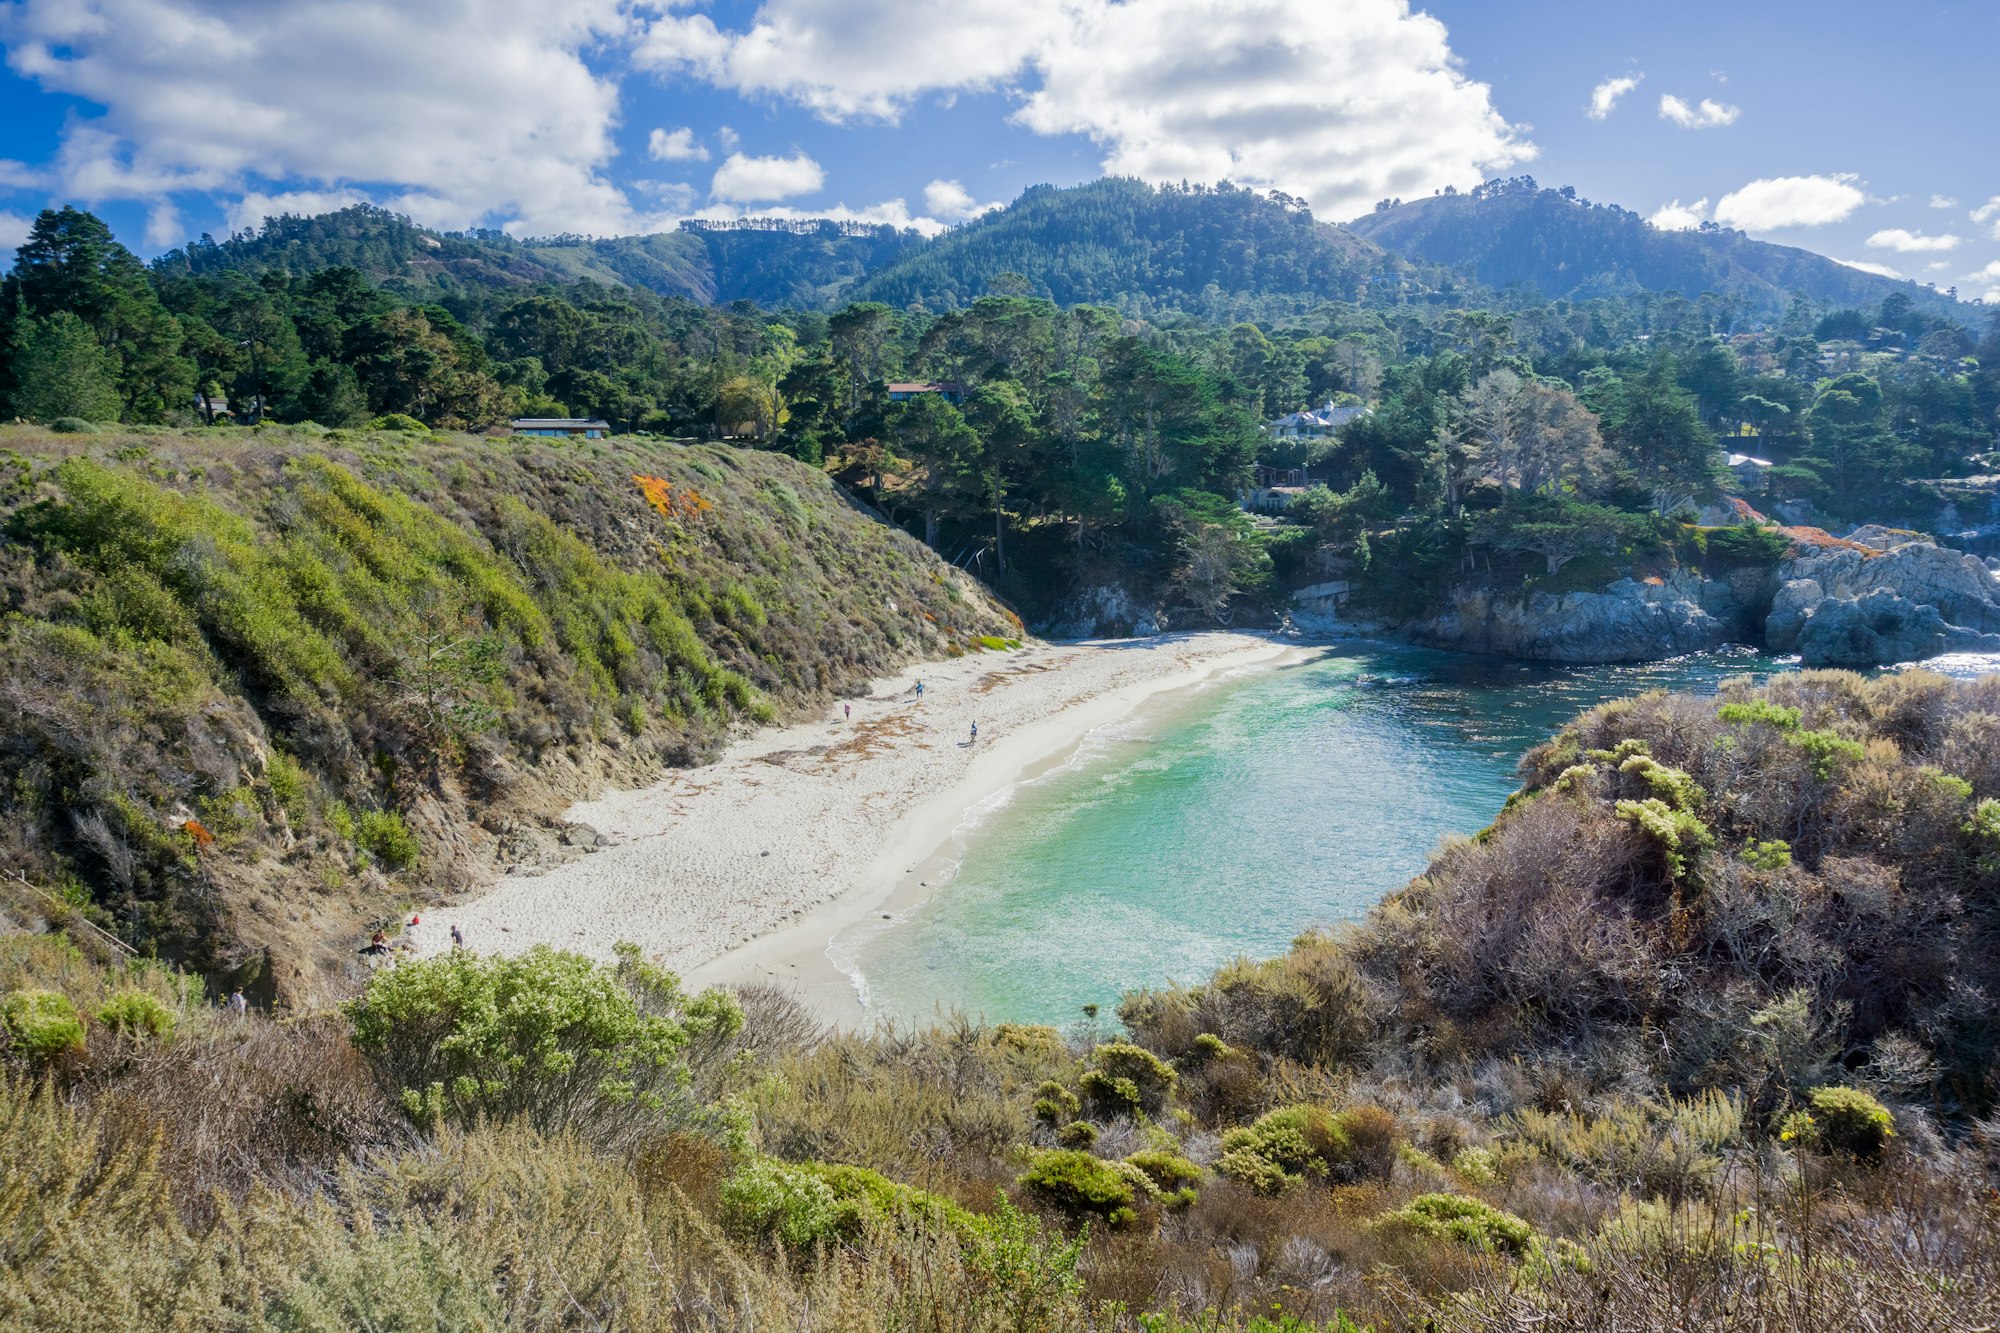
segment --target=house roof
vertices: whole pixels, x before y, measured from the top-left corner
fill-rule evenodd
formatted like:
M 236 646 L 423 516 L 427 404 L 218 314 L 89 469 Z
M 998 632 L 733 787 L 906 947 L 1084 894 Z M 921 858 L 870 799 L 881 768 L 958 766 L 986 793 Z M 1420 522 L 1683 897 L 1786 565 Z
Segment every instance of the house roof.
M 962 385 L 955 382 L 892 382 L 886 386 L 888 392 L 898 393 L 948 392 L 953 393 L 963 392 Z

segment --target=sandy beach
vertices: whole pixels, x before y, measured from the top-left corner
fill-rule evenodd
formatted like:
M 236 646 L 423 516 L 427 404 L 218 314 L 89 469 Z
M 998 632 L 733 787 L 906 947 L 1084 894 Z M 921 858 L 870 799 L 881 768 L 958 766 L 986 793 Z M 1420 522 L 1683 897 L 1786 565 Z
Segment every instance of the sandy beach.
M 1092 729 L 1120 720 L 1144 701 L 1224 673 L 1298 660 L 1304 649 L 1254 635 L 1213 632 L 1124 641 L 1043 645 L 916 666 L 851 701 L 851 718 L 837 701 L 818 719 L 763 730 L 733 744 L 716 763 L 678 772 L 646 789 L 614 792 L 571 808 L 566 818 L 598 830 L 601 846 L 553 869 L 512 873 L 470 902 L 433 907 L 411 937 L 421 955 L 444 949 L 454 924 L 476 950 L 513 954 L 544 943 L 606 959 L 627 939 L 698 986 L 769 981 L 794 990 L 826 1021 L 854 1025 L 871 1020 L 850 980 L 828 957 L 828 944 L 844 926 L 872 915 L 895 915 L 920 901 L 926 865 L 973 805 L 1021 778 L 1066 758 Z

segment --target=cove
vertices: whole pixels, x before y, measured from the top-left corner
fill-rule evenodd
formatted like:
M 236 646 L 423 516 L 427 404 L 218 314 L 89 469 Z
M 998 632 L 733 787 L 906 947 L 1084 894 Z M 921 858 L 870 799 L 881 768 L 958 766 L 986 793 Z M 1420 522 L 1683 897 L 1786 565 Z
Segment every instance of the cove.
M 1273 956 L 1306 928 L 1353 920 L 1420 871 L 1445 836 L 1472 834 L 1489 823 L 1515 788 L 1518 759 L 1583 708 L 1656 688 L 1711 692 L 1727 677 L 1794 669 L 1795 660 L 1773 660 L 1745 648 L 1638 665 L 1562 666 L 1356 642 L 1301 664 L 1218 681 L 1092 734 L 1065 763 L 1016 784 L 971 813 L 926 870 L 930 894 L 889 921 L 873 921 L 837 935 L 828 954 L 855 982 L 872 1016 L 919 1023 L 957 1010 L 993 1021 L 1069 1023 L 1094 1003 L 1106 1016 L 1127 989 L 1200 980 L 1230 958 Z M 1994 662 L 1953 663 L 1953 674 L 1975 674 Z

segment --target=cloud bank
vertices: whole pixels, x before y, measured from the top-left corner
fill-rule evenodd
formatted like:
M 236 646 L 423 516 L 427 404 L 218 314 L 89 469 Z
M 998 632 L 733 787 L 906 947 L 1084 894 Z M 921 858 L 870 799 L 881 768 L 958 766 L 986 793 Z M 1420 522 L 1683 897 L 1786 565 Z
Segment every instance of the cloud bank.
M 1715 208 L 1716 221 L 1746 231 L 1826 225 L 1847 219 L 1867 200 L 1852 175 L 1809 175 L 1756 180 L 1721 198 Z

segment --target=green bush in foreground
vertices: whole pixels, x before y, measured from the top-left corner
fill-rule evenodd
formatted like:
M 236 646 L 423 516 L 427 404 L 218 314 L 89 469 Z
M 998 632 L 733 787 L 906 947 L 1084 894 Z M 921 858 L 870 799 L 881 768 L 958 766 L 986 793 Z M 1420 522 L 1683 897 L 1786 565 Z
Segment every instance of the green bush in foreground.
M 1306 1177 L 1325 1178 L 1348 1164 L 1352 1156 L 1352 1144 L 1338 1117 L 1319 1106 L 1295 1105 L 1268 1112 L 1251 1125 L 1230 1130 L 1222 1139 L 1223 1154 L 1215 1170 L 1260 1194 L 1277 1194 L 1302 1182 Z
M 1098 1114 L 1111 1115 L 1157 1114 L 1163 1107 L 1177 1080 L 1176 1072 L 1151 1052 L 1129 1042 L 1110 1042 L 1098 1045 L 1089 1057 L 1093 1066 L 1078 1082 L 1083 1098 Z
M 1807 1096 L 1807 1107 L 1787 1116 L 1781 1129 L 1781 1139 L 1809 1148 L 1820 1148 L 1865 1162 L 1879 1161 L 1894 1133 L 1892 1114 L 1872 1095 L 1860 1089 L 1841 1086 L 1824 1086 L 1813 1089 Z
M 171 1035 L 176 1021 L 173 1012 L 155 996 L 139 990 L 124 990 L 110 997 L 96 1012 L 97 1021 L 112 1031 L 122 1035 L 163 1039 Z
M 741 1011 L 732 997 L 713 991 L 686 998 L 673 975 L 642 961 L 634 947 L 624 945 L 616 969 L 601 967 L 583 956 L 539 946 L 514 959 L 457 952 L 375 973 L 361 997 L 347 1006 L 355 1046 L 370 1057 L 411 1116 L 425 1123 L 521 1117 L 546 1133 L 566 1127 L 618 1141 L 663 1122 L 693 1124 L 717 1115 L 691 1095 L 687 1052 L 692 1042 L 725 1039 L 741 1028 Z
M 10 992 L 0 1004 L 0 1029 L 10 1046 L 36 1059 L 47 1060 L 84 1047 L 86 1040 L 85 1030 L 70 1000 L 60 993 L 39 989 L 24 989 Z
M 1417 1197 L 1402 1208 L 1383 1215 L 1382 1223 L 1408 1229 L 1431 1239 L 1454 1241 L 1488 1253 L 1502 1253 L 1520 1258 L 1535 1249 L 1538 1237 L 1532 1226 L 1524 1220 L 1471 1197 L 1447 1193 L 1433 1193 Z
M 1079 1150 L 1059 1149 L 1034 1154 L 1029 1170 L 1018 1178 L 1018 1184 L 1040 1202 L 1073 1217 L 1100 1220 L 1112 1228 L 1125 1227 L 1137 1219 L 1137 1204 L 1155 1199 L 1159 1192 L 1143 1169 L 1129 1163 L 1108 1161 Z

